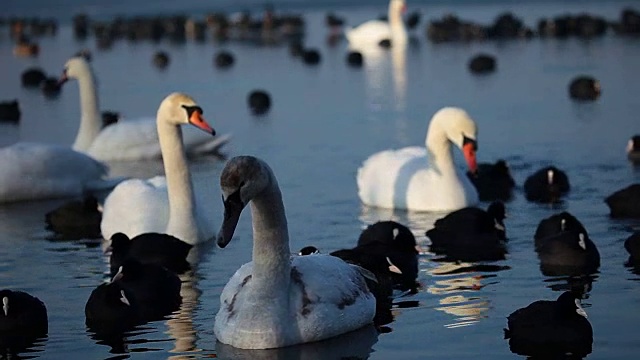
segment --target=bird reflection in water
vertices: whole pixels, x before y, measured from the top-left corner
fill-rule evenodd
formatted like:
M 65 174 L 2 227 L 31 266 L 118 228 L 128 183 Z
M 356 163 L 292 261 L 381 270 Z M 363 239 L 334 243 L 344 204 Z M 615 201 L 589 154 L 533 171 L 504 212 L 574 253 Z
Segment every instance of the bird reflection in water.
M 175 341 L 175 345 L 171 352 L 176 353 L 181 353 L 182 355 L 169 356 L 169 359 L 180 359 L 189 358 L 188 353 L 196 352 L 200 353 L 202 350 L 197 348 L 196 344 L 197 338 L 196 327 L 194 323 L 194 312 L 199 304 L 199 299 L 202 293 L 198 286 L 198 281 L 200 277 L 198 270 L 198 265 L 204 257 L 211 252 L 214 247 L 213 241 L 193 246 L 186 260 L 191 264 L 191 270 L 179 276 L 182 282 L 180 294 L 182 297 L 182 304 L 179 310 L 172 315 L 167 321 L 168 333 Z
M 438 301 L 442 306 L 436 308 L 436 309 L 452 315 L 456 316 L 455 321 L 444 326 L 448 328 L 454 328 L 473 325 L 486 317 L 484 314 L 490 307 L 490 302 L 486 299 L 480 296 L 466 296 L 461 293 L 466 292 L 474 292 L 479 291 L 488 285 L 495 284 L 498 282 L 487 280 L 497 276 L 494 274 L 485 274 L 488 272 L 495 272 L 509 269 L 509 267 L 496 265 L 455 262 L 444 262 L 429 271 L 430 275 L 436 279 L 433 285 L 428 287 L 428 292 L 435 295 L 440 295 L 444 296 Z
M 218 342 L 216 344 L 217 357 L 221 359 L 259 359 L 261 360 L 278 359 L 366 359 L 370 357 L 373 345 L 378 341 L 378 332 L 373 325 L 370 325 L 354 331 L 321 341 L 273 349 L 254 350 L 240 349 Z
M 402 143 L 409 143 L 411 138 L 409 130 L 406 105 L 407 101 L 407 77 L 406 60 L 407 44 L 392 44 L 388 50 L 381 47 L 370 47 L 358 49 L 364 58 L 365 90 L 368 104 L 373 110 L 373 121 L 387 122 L 391 120 L 396 129 L 396 138 Z
M 561 292 L 570 291 L 576 295 L 579 299 L 588 299 L 593 286 L 593 282 L 597 280 L 598 276 L 593 274 L 589 275 L 573 276 L 553 277 L 545 279 L 544 282 L 550 284 L 546 286 L 555 291 Z

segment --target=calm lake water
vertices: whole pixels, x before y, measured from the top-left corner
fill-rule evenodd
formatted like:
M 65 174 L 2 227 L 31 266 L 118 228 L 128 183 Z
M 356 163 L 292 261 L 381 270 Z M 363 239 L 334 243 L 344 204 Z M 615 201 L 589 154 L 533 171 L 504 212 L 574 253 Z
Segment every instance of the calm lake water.
M 47 359 L 124 359 L 257 358 L 337 358 L 348 355 L 374 359 L 478 359 L 515 359 L 503 337 L 507 314 L 538 299 L 555 299 L 568 280 L 541 275 L 532 236 L 540 219 L 565 209 L 579 217 L 600 251 L 602 264 L 583 301 L 594 331 L 593 359 L 633 359 L 639 354 L 640 277 L 623 266 L 627 256 L 622 241 L 640 227 L 640 221 L 610 219 L 603 199 L 612 192 L 640 180 L 640 170 L 629 164 L 623 151 L 630 136 L 639 132 L 640 40 L 609 35 L 595 40 L 540 40 L 459 44 L 433 44 L 425 38 L 424 22 L 452 11 L 465 19 L 488 23 L 504 10 L 512 10 L 532 27 L 539 17 L 586 11 L 616 20 L 622 8 L 636 2 L 445 2 L 409 4 L 409 10 L 421 9 L 424 19 L 415 34 L 417 41 L 403 53 L 383 52 L 360 70 L 345 66 L 346 41 L 332 48 L 326 44 L 325 12 L 333 9 L 354 25 L 386 12 L 386 1 L 350 1 L 338 8 L 335 2 L 272 1 L 276 9 L 295 10 L 307 19 L 306 45 L 319 48 L 323 56 L 321 65 L 309 68 L 290 56 L 285 46 L 263 47 L 234 43 L 187 43 L 183 45 L 117 42 L 110 51 L 97 51 L 93 40 L 76 43 L 67 21 L 78 11 L 104 16 L 127 12 L 130 1 L 109 2 L 113 8 L 100 7 L 101 1 L 7 1 L 8 14 L 53 15 L 64 21 L 57 36 L 40 40 L 41 55 L 36 59 L 13 58 L 6 28 L 0 33 L 0 100 L 19 98 L 23 117 L 19 126 L 0 124 L 0 146 L 23 140 L 71 144 L 78 126 L 79 110 L 77 83 L 68 83 L 58 99 L 46 100 L 40 92 L 21 89 L 18 76 L 26 68 L 37 64 L 56 77 L 71 54 L 84 47 L 94 50 L 93 65 L 99 80 L 102 109 L 119 110 L 127 119 L 154 115 L 161 99 L 171 91 L 191 93 L 219 133 L 233 133 L 226 155 L 251 154 L 265 159 L 274 169 L 281 185 L 288 217 L 292 251 L 313 243 L 325 252 L 354 246 L 362 227 L 381 219 L 394 219 L 411 227 L 425 251 L 420 255 L 420 293 L 399 299 L 388 334 L 365 331 L 323 343 L 257 354 L 216 347 L 213 324 L 222 288 L 237 268 L 251 259 L 251 225 L 248 211 L 242 216 L 233 242 L 224 250 L 212 247 L 196 249 L 196 270 L 183 277 L 183 307 L 167 321 L 146 324 L 120 339 L 94 340 L 84 327 L 84 306 L 91 291 L 107 278 L 108 262 L 97 242 L 52 242 L 45 240 L 44 214 L 62 201 L 34 202 L 0 206 L 0 288 L 23 289 L 45 301 L 49 315 L 49 337 L 23 356 Z M 424 234 L 441 214 L 394 212 L 362 207 L 358 198 L 354 174 L 366 156 L 384 149 L 424 144 L 428 120 L 440 107 L 450 105 L 463 106 L 479 125 L 479 161 L 507 160 L 518 184 L 514 199 L 507 203 L 508 258 L 485 267 L 432 261 Z M 554 209 L 526 202 L 521 188 L 525 178 L 539 167 L 552 163 L 568 172 L 573 189 L 563 205 Z M 131 13 L 179 11 L 196 14 L 206 8 L 234 11 L 244 7 L 261 11 L 261 1 L 136 1 Z M 212 157 L 195 160 L 192 165 L 196 186 L 217 202 L 220 198 L 218 178 L 225 161 Z M 590 74 L 600 79 L 604 93 L 596 103 L 574 103 L 567 96 L 567 83 L 578 74 Z M 274 103 L 270 114 L 256 119 L 246 110 L 246 94 L 257 87 L 270 91 Z M 111 163 L 111 174 L 145 177 L 163 173 L 161 162 Z M 477 78 L 465 69 L 470 56 L 481 51 L 492 53 L 498 58 L 498 72 Z M 235 53 L 237 64 L 226 72 L 212 67 L 212 55 L 222 47 Z M 171 55 L 171 65 L 163 72 L 151 66 L 152 54 L 161 48 Z M 463 168 L 462 155 L 456 151 L 456 159 Z

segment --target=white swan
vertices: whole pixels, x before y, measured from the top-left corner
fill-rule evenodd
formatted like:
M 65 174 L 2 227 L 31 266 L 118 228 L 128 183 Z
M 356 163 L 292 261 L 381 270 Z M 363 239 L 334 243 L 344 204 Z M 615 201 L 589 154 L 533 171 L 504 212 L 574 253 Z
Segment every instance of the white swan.
M 122 182 L 109 194 L 104 203 L 101 231 L 104 238 L 109 240 L 114 233 L 121 232 L 132 238 L 142 233 L 153 232 L 165 233 L 191 244 L 197 243 L 212 239 L 215 235 L 215 229 L 212 223 L 214 206 L 211 202 L 196 201 L 182 139 L 181 124 L 191 124 L 207 132 L 212 136 L 215 132 L 202 117 L 202 110 L 190 96 L 180 93 L 174 93 L 167 96 L 161 103 L 157 113 L 157 127 L 166 177 L 158 176 L 148 180 L 132 179 Z
M 230 160 L 223 170 L 220 180 L 225 208 L 224 221 L 218 236 L 218 246 L 225 247 L 233 236 L 241 211 L 250 201 L 253 225 L 253 260 L 238 269 L 223 289 L 220 299 L 220 308 L 215 319 L 214 332 L 218 341 L 242 349 L 260 349 L 275 348 L 325 339 L 357 329 L 372 323 L 375 312 L 375 299 L 368 289 L 358 268 L 330 255 L 291 256 L 290 251 L 286 216 L 281 194 L 275 175 L 266 163 L 254 157 L 240 156 Z
M 468 166 L 471 172 L 475 173 L 477 169 L 476 154 L 477 144 L 476 140 L 477 130 L 475 123 L 463 109 L 446 107 L 433 114 L 426 137 L 426 147 L 408 147 L 397 150 L 388 150 L 376 153 L 369 157 L 358 170 L 357 176 L 358 194 L 363 204 L 376 207 L 402 209 L 417 211 L 452 211 L 477 204 L 479 200 L 477 191 L 468 178 L 457 170 L 454 164 L 451 143 L 462 149 Z
M 79 196 L 88 191 L 106 189 L 113 187 L 123 179 L 105 179 L 108 169 L 104 164 L 84 154 L 63 146 L 25 142 L 21 142 L 0 149 L 0 203 L 59 198 Z
M 124 160 L 136 160 L 160 158 L 161 154 L 155 119 L 151 118 L 145 118 L 133 120 L 124 120 L 103 128 L 99 112 L 99 104 L 93 72 L 90 66 L 83 57 L 74 57 L 67 61 L 60 83 L 64 83 L 69 79 L 74 78 L 78 80 L 80 97 L 81 115 L 80 127 L 73 145 L 73 149 L 87 154 L 99 160 L 105 161 Z M 188 154 L 196 154 L 209 153 L 217 150 L 229 141 L 231 135 L 213 137 L 195 129 L 184 129 L 183 140 Z
M 388 21 L 376 20 L 370 20 L 356 27 L 345 30 L 345 35 L 352 49 L 360 49 L 372 46 L 377 47 L 382 40 L 390 40 L 393 47 L 399 45 L 401 46 L 407 44 L 408 37 L 405 25 L 401 14 L 406 10 L 406 5 L 405 0 L 390 0 L 388 11 Z

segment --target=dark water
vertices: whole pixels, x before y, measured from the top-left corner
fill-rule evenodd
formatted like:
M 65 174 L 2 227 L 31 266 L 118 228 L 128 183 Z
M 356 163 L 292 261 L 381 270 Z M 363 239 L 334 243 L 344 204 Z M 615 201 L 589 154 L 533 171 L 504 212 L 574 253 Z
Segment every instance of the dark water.
M 623 266 L 627 256 L 622 242 L 640 222 L 609 219 L 603 197 L 640 179 L 640 171 L 627 162 L 624 151 L 629 136 L 640 131 L 638 94 L 640 90 L 640 40 L 609 36 L 594 40 L 542 40 L 435 45 L 426 40 L 422 25 L 416 35 L 419 43 L 401 54 L 384 53 L 359 71 L 345 67 L 345 42 L 330 48 L 325 43 L 324 13 L 331 7 L 355 24 L 385 12 L 385 2 L 367 2 L 367 6 L 313 6 L 287 1 L 282 6 L 301 9 L 308 26 L 307 44 L 319 48 L 324 56 L 321 65 L 312 69 L 289 57 L 286 47 L 260 47 L 238 44 L 116 44 L 107 52 L 95 51 L 94 42 L 75 43 L 68 26 L 62 26 L 57 36 L 40 40 L 41 54 L 37 59 L 14 58 L 5 32 L 0 37 L 0 99 L 19 98 L 23 113 L 20 126 L 0 125 L 0 144 L 24 140 L 71 144 L 79 119 L 77 84 L 70 83 L 57 100 L 46 100 L 39 92 L 20 89 L 19 75 L 27 66 L 38 65 L 57 75 L 70 54 L 85 46 L 94 50 L 93 65 L 99 79 L 102 108 L 118 110 L 130 118 L 154 115 L 160 100 L 171 91 L 183 91 L 197 99 L 218 131 L 234 133 L 227 155 L 252 154 L 269 161 L 280 181 L 288 215 L 292 251 L 312 243 L 326 251 L 353 246 L 362 227 L 379 219 L 395 219 L 410 226 L 425 249 L 420 261 L 421 292 L 398 300 L 391 332 L 372 337 L 368 330 L 326 343 L 256 354 L 234 353 L 233 349 L 217 347 L 212 327 L 222 287 L 239 266 L 251 259 L 251 217 L 243 214 L 234 241 L 225 249 L 198 248 L 196 270 L 184 277 L 182 309 L 169 320 L 141 326 L 124 339 L 96 340 L 85 330 L 83 309 L 90 292 L 106 278 L 107 262 L 98 243 L 46 241 L 43 226 L 44 213 L 59 204 L 59 200 L 0 206 L 0 288 L 20 288 L 44 300 L 49 310 L 49 337 L 24 355 L 47 359 L 162 358 L 181 359 L 214 357 L 337 358 L 349 347 L 357 354 L 375 359 L 473 358 L 514 359 L 502 332 L 508 313 L 537 299 L 555 299 L 567 280 L 542 276 L 531 238 L 539 220 L 565 208 L 581 219 L 600 251 L 602 264 L 583 301 L 594 329 L 594 349 L 589 359 L 635 359 L 640 349 L 637 324 L 640 319 L 640 278 Z M 508 203 L 507 232 L 510 240 L 508 260 L 493 263 L 457 265 L 435 262 L 426 245 L 424 233 L 440 215 L 386 211 L 361 207 L 354 178 L 357 168 L 368 155 L 384 149 L 423 144 L 430 115 L 445 104 L 464 107 L 479 124 L 479 161 L 508 160 L 518 184 L 515 199 Z M 585 10 L 614 19 L 628 2 L 497 3 L 473 2 L 424 4 L 417 5 L 427 20 L 451 11 L 467 19 L 488 22 L 503 10 L 513 10 L 532 26 L 538 17 Z M 542 166 L 553 163 L 568 172 L 573 188 L 564 205 L 556 209 L 525 202 L 521 187 L 526 176 Z M 51 14 L 67 20 L 81 7 L 102 14 L 123 12 L 129 2 L 111 2 L 115 8 L 96 11 L 99 1 L 8 1 L 9 13 Z M 595 103 L 574 103 L 567 98 L 567 84 L 574 75 L 591 74 L 601 80 L 604 95 Z M 219 199 L 218 177 L 224 161 L 214 158 L 194 160 L 192 168 L 198 186 L 214 199 Z M 240 2 L 136 2 L 134 11 L 173 12 L 176 6 L 194 12 L 209 5 L 234 11 Z M 273 95 L 274 107 L 266 117 L 253 118 L 246 109 L 245 96 L 253 88 L 265 88 Z M 469 57 L 480 50 L 494 53 L 499 60 L 497 73 L 476 78 L 465 71 Z M 151 176 L 163 172 L 160 162 L 111 164 L 113 175 Z M 237 64 L 227 72 L 212 68 L 212 54 L 223 46 L 236 54 Z M 160 47 L 173 57 L 168 70 L 160 72 L 150 65 L 151 55 Z

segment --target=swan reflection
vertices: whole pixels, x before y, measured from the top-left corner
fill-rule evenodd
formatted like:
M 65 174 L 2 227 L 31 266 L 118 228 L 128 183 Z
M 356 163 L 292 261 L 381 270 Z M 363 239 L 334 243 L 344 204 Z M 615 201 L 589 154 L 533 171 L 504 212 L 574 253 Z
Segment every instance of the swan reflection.
M 195 310 L 199 304 L 199 300 L 202 292 L 198 287 L 198 281 L 200 277 L 198 270 L 198 266 L 204 257 L 214 249 L 213 242 L 207 242 L 193 247 L 188 255 L 187 260 L 191 266 L 191 270 L 179 276 L 182 282 L 180 293 L 182 297 L 182 303 L 180 309 L 171 316 L 167 321 L 168 333 L 175 341 L 174 347 L 170 352 L 180 353 L 199 352 L 203 350 L 197 348 L 197 336 L 196 325 L 194 322 L 194 314 Z M 186 355 L 177 355 L 169 357 L 169 359 L 183 359 Z
M 217 357 L 221 359 L 250 359 L 254 360 L 285 359 L 291 360 L 298 359 L 316 359 L 320 360 L 331 359 L 367 359 L 372 351 L 372 347 L 377 341 L 378 333 L 373 325 L 322 341 L 274 349 L 254 350 L 240 349 L 218 342 L 216 344 Z
M 388 49 L 377 48 L 369 48 L 361 52 L 364 58 L 365 90 L 367 101 L 372 110 L 373 116 L 379 115 L 381 120 L 392 121 L 396 127 L 397 135 L 402 143 L 407 143 L 410 139 L 408 128 L 406 114 L 407 103 L 406 44 L 399 44 Z M 386 112 L 393 111 L 392 115 Z

